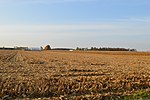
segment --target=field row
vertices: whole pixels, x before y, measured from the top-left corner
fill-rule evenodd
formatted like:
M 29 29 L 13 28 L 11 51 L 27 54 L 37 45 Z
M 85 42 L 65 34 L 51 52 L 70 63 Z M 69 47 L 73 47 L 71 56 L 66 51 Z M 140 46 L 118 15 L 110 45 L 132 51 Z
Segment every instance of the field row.
M 108 97 L 119 98 L 122 96 L 131 95 L 138 92 L 142 90 L 147 93 L 150 93 L 150 57 L 149 53 L 145 53 L 119 52 L 79 52 L 75 51 L 71 52 L 67 51 L 24 51 L 0 51 L 0 94 L 0 98 L 42 98 L 61 99 L 65 98 L 66 99 L 80 99 L 84 98 L 91 99 L 103 99 Z

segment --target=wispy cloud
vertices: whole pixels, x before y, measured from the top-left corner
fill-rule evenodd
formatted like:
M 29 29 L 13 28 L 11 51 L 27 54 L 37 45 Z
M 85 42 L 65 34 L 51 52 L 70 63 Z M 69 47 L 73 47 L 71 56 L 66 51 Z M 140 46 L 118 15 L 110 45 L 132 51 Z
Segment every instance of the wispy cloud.
M 114 19 L 115 21 L 128 22 L 150 22 L 150 17 L 127 17 L 129 18 L 116 19 Z
M 120 22 L 117 22 L 113 23 L 95 23 L 77 24 L 65 24 L 43 25 L 0 25 L 0 34 L 5 33 L 60 33 L 58 34 L 67 33 L 78 33 L 80 34 L 85 33 L 89 33 L 93 34 L 94 33 L 100 34 L 104 34 L 113 35 L 111 34 L 118 35 L 125 35 L 130 34 L 134 35 L 143 34 L 149 34 L 150 31 L 149 26 L 150 28 L 150 24 L 146 23 L 134 23 L 124 22 L 126 23 Z
M 7 31 L 7 32 L 11 31 L 9 32 L 14 31 L 38 31 L 36 32 L 41 31 L 75 31 L 88 30 L 86 31 L 93 30 L 109 30 L 118 29 L 120 26 L 108 24 L 57 24 L 53 25 L 0 25 L 0 29 L 1 33 L 3 30 L 3 32 Z

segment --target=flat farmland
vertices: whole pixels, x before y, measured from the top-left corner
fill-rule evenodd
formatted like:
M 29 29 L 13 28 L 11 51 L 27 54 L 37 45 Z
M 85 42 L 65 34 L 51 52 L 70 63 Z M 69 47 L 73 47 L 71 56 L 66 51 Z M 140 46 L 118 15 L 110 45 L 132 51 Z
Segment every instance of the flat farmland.
M 96 99 L 94 100 L 101 99 L 105 99 L 110 97 L 112 98 L 120 98 L 123 96 L 129 96 L 142 91 L 149 94 L 150 92 L 150 53 L 146 52 L 101 52 L 83 51 L 85 52 L 77 51 L 19 51 L 0 51 L 0 99 L 19 99 L 23 98 L 30 99 L 45 99 L 50 100 L 48 99 L 56 100 L 60 99 L 61 100 L 80 100 L 82 99 L 87 100 Z

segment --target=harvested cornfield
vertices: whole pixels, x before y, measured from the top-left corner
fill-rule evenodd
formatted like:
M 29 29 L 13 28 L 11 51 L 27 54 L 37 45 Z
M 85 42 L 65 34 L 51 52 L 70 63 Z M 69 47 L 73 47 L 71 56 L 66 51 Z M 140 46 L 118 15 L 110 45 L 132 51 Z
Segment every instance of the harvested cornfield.
M 79 100 L 83 99 L 88 100 L 95 99 L 93 100 L 110 98 L 114 99 L 116 98 L 121 99 L 122 96 L 129 96 L 142 91 L 148 94 L 150 93 L 150 53 L 146 52 L 89 52 L 71 51 L 73 52 L 67 51 L 33 51 L 0 51 L 0 99 L 24 99 L 22 98 L 31 99 L 45 99 L 50 100 L 48 99 L 56 100 L 60 99 L 61 100 Z

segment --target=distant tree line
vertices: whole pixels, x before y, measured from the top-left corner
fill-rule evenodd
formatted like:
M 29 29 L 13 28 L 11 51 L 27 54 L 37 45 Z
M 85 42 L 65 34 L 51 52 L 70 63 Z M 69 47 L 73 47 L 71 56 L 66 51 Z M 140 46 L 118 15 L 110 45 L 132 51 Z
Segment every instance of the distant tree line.
M 0 46 L 0 50 L 20 50 L 35 51 L 50 50 L 74 50 L 76 49 L 68 48 L 51 48 L 51 46 L 50 45 L 46 45 L 43 49 L 43 47 L 32 48 L 24 47 L 17 47 L 17 46 L 13 48 L 1 47 Z M 76 50 L 85 51 L 138 51 L 135 49 L 130 49 L 128 48 L 129 49 L 123 48 L 115 48 L 105 47 L 101 47 L 97 48 L 99 47 L 84 48 L 77 47 Z
M 129 49 L 123 48 L 114 48 L 106 47 L 102 47 L 98 48 L 98 47 L 84 48 L 77 47 L 76 50 L 87 51 L 138 51 L 135 49 L 130 49 L 128 48 Z
M 14 48 L 8 47 L 0 47 L 0 50 L 28 50 L 28 47 L 19 47 L 15 46 Z

